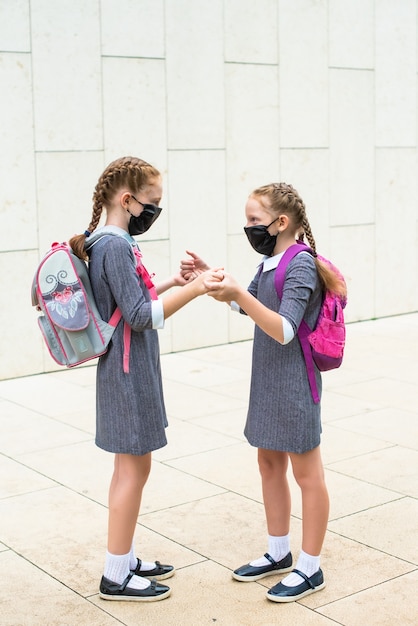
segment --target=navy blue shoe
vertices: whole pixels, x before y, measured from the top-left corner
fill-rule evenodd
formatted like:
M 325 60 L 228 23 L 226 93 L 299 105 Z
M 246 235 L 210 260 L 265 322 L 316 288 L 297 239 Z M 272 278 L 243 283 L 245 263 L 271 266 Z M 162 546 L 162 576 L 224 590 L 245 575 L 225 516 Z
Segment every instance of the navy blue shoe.
M 284 558 L 279 561 L 275 561 L 267 552 L 264 556 L 270 563 L 269 565 L 258 567 L 251 566 L 249 563 L 240 567 L 232 572 L 232 576 L 234 579 L 242 582 L 246 582 L 255 581 L 268 576 L 288 572 L 292 569 L 292 565 L 293 561 L 291 551 Z
M 141 570 L 142 561 L 139 559 L 137 559 L 137 565 L 135 570 L 131 570 L 135 575 L 140 576 L 146 578 L 153 578 L 157 580 L 161 580 L 166 579 L 174 575 L 175 571 L 174 566 L 161 564 L 159 561 L 155 561 L 156 567 L 151 570 Z
M 326 586 L 325 584 L 322 570 L 320 569 L 310 577 L 308 577 L 302 572 L 296 569 L 292 570 L 305 580 L 302 583 L 296 586 L 287 586 L 280 582 L 269 590 L 266 595 L 269 600 L 276 602 L 291 602 L 296 601 L 306 596 L 322 589 Z
M 128 583 L 134 575 L 132 571 L 121 584 L 111 581 L 103 576 L 100 583 L 100 597 L 105 600 L 132 601 L 156 601 L 161 600 L 169 596 L 171 592 L 170 588 L 164 585 L 158 584 L 156 580 L 152 580 L 149 587 L 145 589 L 135 589 L 127 587 Z

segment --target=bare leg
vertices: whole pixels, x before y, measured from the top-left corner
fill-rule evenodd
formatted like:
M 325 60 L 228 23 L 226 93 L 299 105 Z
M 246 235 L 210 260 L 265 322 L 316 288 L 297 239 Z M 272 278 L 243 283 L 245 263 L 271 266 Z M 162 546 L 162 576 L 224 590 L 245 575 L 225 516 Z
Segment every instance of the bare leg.
M 289 454 L 291 461 L 294 475 L 297 483 L 301 489 L 302 495 L 302 520 L 303 534 L 302 547 L 303 551 L 312 556 L 318 556 L 321 551 L 327 527 L 329 512 L 329 499 L 324 477 L 324 473 L 320 451 L 320 446 L 303 454 Z
M 262 483 L 262 490 L 268 531 L 269 535 L 276 536 L 283 536 L 289 534 L 291 501 L 289 487 L 286 474 L 288 463 L 288 454 L 284 452 L 262 449 L 258 449 L 258 460 Z
M 126 554 L 130 552 L 141 501 L 143 488 L 148 478 L 151 466 L 151 453 L 141 456 L 125 454 L 116 454 L 114 469 L 109 491 L 108 551 L 112 554 Z
M 291 602 L 321 589 L 325 586 L 322 572 L 319 568 L 321 551 L 326 531 L 329 512 L 329 502 L 319 446 L 317 448 L 302 454 L 289 453 L 295 478 L 301 490 L 302 496 L 302 550 L 297 561 L 295 570 L 267 592 L 268 599 L 278 602 Z
M 265 555 L 249 562 L 233 572 L 233 576 L 236 580 L 245 581 L 257 580 L 273 573 L 289 571 L 292 561 L 289 542 L 290 510 L 290 493 L 287 478 L 288 457 L 287 453 L 259 448 L 258 453 L 259 472 L 261 476 L 263 497 L 268 533 L 268 547 Z

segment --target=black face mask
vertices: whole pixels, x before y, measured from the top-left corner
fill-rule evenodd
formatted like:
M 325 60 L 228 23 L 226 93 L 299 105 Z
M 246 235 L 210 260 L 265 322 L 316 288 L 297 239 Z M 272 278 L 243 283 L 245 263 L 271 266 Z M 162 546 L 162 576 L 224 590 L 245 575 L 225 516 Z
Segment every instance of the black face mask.
M 277 218 L 268 225 L 258 225 L 243 228 L 251 245 L 258 253 L 268 256 L 271 256 L 274 250 L 276 243 L 278 234 L 272 235 L 268 232 L 268 228 L 279 218 Z
M 146 204 L 139 201 L 134 198 L 137 202 L 143 206 L 143 210 L 139 216 L 131 215 L 128 227 L 129 234 L 133 236 L 134 235 L 140 235 L 146 232 L 156 220 L 159 216 L 163 208 L 157 206 L 153 204 Z

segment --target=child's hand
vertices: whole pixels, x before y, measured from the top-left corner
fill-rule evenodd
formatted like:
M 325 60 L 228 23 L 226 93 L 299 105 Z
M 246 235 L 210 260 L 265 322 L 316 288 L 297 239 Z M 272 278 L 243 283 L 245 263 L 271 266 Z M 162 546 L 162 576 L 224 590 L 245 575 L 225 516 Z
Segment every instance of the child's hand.
M 193 280 L 193 285 L 198 291 L 198 295 L 202 295 L 208 292 L 208 288 L 206 283 L 210 284 L 210 285 L 218 283 L 223 280 L 224 274 L 223 268 L 215 268 L 203 272 L 199 272 Z
M 206 262 L 193 252 L 186 250 L 186 253 L 192 258 L 182 260 L 180 264 L 180 273 L 184 282 L 181 284 L 184 284 L 194 279 L 205 271 L 210 269 Z
M 219 301 L 226 302 L 230 302 L 236 299 L 241 289 L 240 285 L 236 281 L 230 274 L 224 273 L 222 280 L 213 280 L 211 277 L 205 278 L 204 283 L 207 290 L 207 294 Z

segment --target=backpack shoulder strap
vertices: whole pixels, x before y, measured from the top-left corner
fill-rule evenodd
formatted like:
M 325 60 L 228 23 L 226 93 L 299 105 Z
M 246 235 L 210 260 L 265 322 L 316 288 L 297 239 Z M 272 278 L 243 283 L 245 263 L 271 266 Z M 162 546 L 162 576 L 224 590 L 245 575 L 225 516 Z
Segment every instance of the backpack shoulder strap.
M 306 322 L 302 318 L 297 334 L 301 347 L 305 362 L 310 387 L 313 400 L 315 404 L 319 403 L 319 395 L 316 383 L 314 364 L 311 348 L 308 339 L 311 330 Z M 309 247 L 302 243 L 296 243 L 288 248 L 285 252 L 279 263 L 275 273 L 275 286 L 277 294 L 280 300 L 282 299 L 286 270 L 289 263 L 296 255 L 303 251 L 312 252 Z
M 287 267 L 291 260 L 299 253 L 304 251 L 311 252 L 311 249 L 303 243 L 295 243 L 287 249 L 280 260 L 275 273 L 275 287 L 278 295 L 281 300 L 282 297 L 284 284 Z
M 135 240 L 127 233 L 121 233 L 118 228 L 112 231 L 110 227 L 104 234 L 95 241 L 98 241 L 108 236 L 119 236 L 126 240 L 130 246 L 134 259 L 137 273 L 143 280 L 153 300 L 158 299 L 157 291 L 152 281 L 152 279 L 142 262 L 142 255 Z M 131 327 L 124 320 L 123 339 L 124 348 L 123 359 L 123 369 L 124 373 L 129 374 L 130 345 L 131 341 Z M 121 310 L 117 307 L 108 323 L 116 327 L 122 316 Z
M 124 373 L 129 374 L 129 368 L 130 347 L 131 335 L 131 328 L 124 320 L 123 327 L 123 343 L 124 347 L 123 354 L 123 369 Z M 101 240 L 111 236 L 117 236 L 125 239 L 130 246 L 136 265 L 137 263 L 136 256 L 134 250 L 134 242 L 131 236 L 127 233 L 121 233 L 119 229 L 112 229 L 112 227 L 108 227 L 107 231 L 102 234 L 91 244 L 94 245 Z M 117 307 L 108 322 L 112 326 L 116 327 L 122 318 L 122 313 L 119 307 Z

